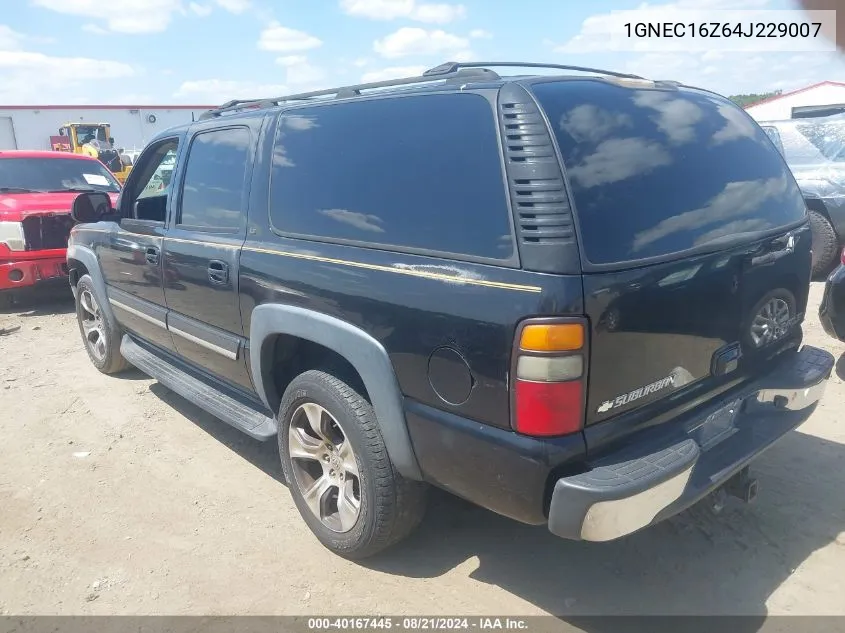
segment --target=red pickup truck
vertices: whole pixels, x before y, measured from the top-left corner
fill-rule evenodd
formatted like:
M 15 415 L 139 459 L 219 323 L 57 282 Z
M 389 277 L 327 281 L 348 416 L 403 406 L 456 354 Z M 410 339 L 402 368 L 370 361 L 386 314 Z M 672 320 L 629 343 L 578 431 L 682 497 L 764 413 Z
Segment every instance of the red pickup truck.
M 67 268 L 65 259 L 68 236 L 73 223 L 70 213 L 72 203 L 80 192 L 107 192 L 115 203 L 120 190 L 119 183 L 104 165 L 95 159 L 80 155 L 46 151 L 16 151 L 0 151 L 0 306 L 10 303 L 15 292 L 49 280 L 59 280 L 67 276 Z

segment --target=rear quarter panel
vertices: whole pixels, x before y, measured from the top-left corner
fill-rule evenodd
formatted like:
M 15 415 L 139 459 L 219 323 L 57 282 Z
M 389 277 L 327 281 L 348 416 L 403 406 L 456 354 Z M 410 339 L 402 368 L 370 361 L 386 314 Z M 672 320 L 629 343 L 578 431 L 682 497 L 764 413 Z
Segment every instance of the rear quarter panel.
M 580 277 L 530 273 L 516 269 L 285 237 L 270 230 L 267 183 L 269 179 L 275 116 L 270 115 L 263 131 L 251 195 L 247 238 L 241 255 L 239 280 L 241 312 L 247 338 L 252 309 L 266 302 L 300 306 L 334 316 L 361 328 L 382 344 L 390 356 L 403 395 L 422 403 L 475 421 L 510 429 L 509 372 L 511 348 L 517 323 L 528 316 L 584 313 Z M 468 398 L 459 403 L 445 401 L 432 386 L 429 369 L 432 352 L 445 347 L 455 351 L 467 365 L 445 363 L 445 370 L 440 369 L 441 384 L 452 376 L 460 380 L 470 371 L 473 383 Z

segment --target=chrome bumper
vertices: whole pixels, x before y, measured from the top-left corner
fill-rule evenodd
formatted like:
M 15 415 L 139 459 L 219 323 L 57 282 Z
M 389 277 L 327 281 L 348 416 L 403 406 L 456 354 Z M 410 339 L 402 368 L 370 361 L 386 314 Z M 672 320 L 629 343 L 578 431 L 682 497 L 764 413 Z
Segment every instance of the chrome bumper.
M 807 419 L 822 396 L 834 365 L 834 357 L 826 351 L 806 346 L 767 376 L 753 383 L 728 402 L 721 401 L 702 411 L 693 412 L 675 422 L 664 424 L 666 436 L 662 447 L 652 436 L 648 446 L 637 445 L 636 435 L 629 439 L 623 452 L 605 458 L 586 473 L 558 479 L 553 490 L 549 513 L 549 529 L 556 535 L 574 540 L 607 541 L 621 537 L 676 514 L 724 484 L 773 443 Z M 690 429 L 679 439 L 678 428 Z

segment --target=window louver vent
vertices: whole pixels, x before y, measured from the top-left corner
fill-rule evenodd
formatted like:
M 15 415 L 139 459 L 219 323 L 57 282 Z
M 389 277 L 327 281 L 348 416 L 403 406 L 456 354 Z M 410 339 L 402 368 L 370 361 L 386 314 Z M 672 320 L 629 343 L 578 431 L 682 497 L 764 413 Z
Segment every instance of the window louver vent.
M 499 107 L 509 184 L 514 209 L 516 213 L 520 241 L 525 244 L 574 245 L 575 241 L 571 211 L 553 145 L 545 123 L 535 104 L 523 90 L 526 100 L 514 101 L 500 98 Z

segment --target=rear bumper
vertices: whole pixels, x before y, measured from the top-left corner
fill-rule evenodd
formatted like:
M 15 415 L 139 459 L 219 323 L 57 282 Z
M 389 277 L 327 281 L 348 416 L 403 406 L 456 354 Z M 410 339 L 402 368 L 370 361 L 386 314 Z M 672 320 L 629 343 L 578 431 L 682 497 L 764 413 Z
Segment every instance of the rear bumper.
M 841 341 L 845 341 L 845 266 L 839 266 L 828 278 L 825 286 L 824 293 L 819 310 L 819 318 L 823 328 L 828 335 Z
M 58 256 L 55 251 L 44 251 L 47 255 L 43 257 L 38 257 L 38 251 L 30 251 L 25 253 L 26 257 L 0 260 L 0 291 L 13 290 L 32 286 L 43 281 L 67 278 L 68 270 L 64 250 Z
M 625 449 L 606 457 L 585 473 L 559 479 L 554 486 L 549 513 L 548 528 L 558 536 L 572 540 L 606 541 L 618 538 L 677 514 L 724 484 L 773 443 L 807 419 L 822 395 L 834 364 L 834 356 L 822 350 L 806 346 L 801 351 L 782 361 L 771 373 L 724 400 L 717 402 L 684 421 L 682 435 L 677 432 L 679 425 L 672 424 L 673 430 L 654 429 L 631 441 Z

